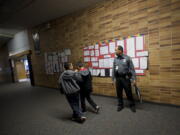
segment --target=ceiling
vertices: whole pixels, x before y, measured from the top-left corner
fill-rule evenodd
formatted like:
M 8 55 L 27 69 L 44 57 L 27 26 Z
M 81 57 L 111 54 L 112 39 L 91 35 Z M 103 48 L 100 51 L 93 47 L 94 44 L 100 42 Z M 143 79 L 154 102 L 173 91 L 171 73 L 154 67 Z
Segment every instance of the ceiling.
M 68 14 L 88 7 L 98 2 L 103 1 L 104 0 L 0 0 L 0 44 L 2 44 L 1 41 L 3 42 L 13 37 L 14 34 L 28 27 L 32 27 L 37 25 L 48 21 Z

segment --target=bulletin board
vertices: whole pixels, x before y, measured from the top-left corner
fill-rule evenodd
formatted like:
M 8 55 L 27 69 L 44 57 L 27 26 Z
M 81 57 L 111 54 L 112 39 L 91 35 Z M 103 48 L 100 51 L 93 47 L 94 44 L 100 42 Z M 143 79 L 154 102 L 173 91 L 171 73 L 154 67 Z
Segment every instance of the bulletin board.
M 47 75 L 53 75 L 55 73 L 62 73 L 64 70 L 64 63 L 67 62 L 68 62 L 69 57 L 71 54 L 71 50 L 69 49 L 64 49 L 63 51 L 55 52 L 46 52 L 44 53 L 45 59 L 45 71 Z
M 94 45 L 90 45 L 83 48 L 83 54 L 84 62 L 88 63 L 88 65 L 92 75 L 94 76 L 98 76 L 107 77 L 112 76 L 112 70 L 114 58 L 116 57 L 115 54 L 115 48 L 118 46 L 122 46 L 124 49 L 124 54 L 125 54 L 131 57 L 135 68 L 136 75 L 145 75 L 145 72 L 144 72 L 148 67 L 147 62 L 148 64 L 148 51 L 145 50 L 144 35 L 139 35 L 137 36 L 133 36 L 126 38 L 113 40 L 109 40 L 105 42 L 99 42 Z

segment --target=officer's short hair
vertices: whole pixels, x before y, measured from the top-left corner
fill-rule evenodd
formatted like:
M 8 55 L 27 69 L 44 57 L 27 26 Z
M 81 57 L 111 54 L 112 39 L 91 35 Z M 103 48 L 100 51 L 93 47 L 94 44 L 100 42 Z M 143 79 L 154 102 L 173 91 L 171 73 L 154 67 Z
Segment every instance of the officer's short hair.
M 76 65 L 78 66 L 76 67 L 83 67 L 84 65 L 84 63 L 79 61 L 79 63 L 78 61 Z
M 119 49 L 117 50 L 121 50 L 123 53 L 123 47 L 121 46 L 116 47 Z
M 65 62 L 64 65 L 65 70 L 71 69 L 70 68 L 70 67 L 72 64 L 73 63 Z

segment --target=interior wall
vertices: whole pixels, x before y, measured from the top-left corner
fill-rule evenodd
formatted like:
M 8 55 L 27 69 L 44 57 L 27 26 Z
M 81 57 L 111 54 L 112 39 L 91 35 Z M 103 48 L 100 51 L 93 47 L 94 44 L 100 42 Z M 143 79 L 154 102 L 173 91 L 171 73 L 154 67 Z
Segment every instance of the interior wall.
M 30 30 L 29 35 L 31 40 L 30 42 L 32 49 L 32 63 L 35 81 L 35 85 L 57 88 L 57 81 L 59 74 L 50 75 L 46 75 L 45 71 L 44 56 L 44 52 L 53 52 L 60 51 L 64 48 L 71 48 L 72 54 L 69 60 L 74 63 L 82 59 L 82 48 L 86 45 L 90 45 L 100 41 L 109 40 L 116 38 L 129 37 L 127 36 L 138 34 L 145 34 L 145 47 L 149 52 L 149 67 L 144 76 L 137 76 L 138 86 L 141 88 L 143 100 L 159 103 L 163 103 L 180 105 L 180 32 L 180 0 L 108 0 L 89 8 L 58 19 L 50 22 L 52 28 L 46 29 L 44 24 Z M 93 77 L 93 83 L 94 93 L 103 95 L 116 96 L 115 90 L 112 84 L 111 78 L 105 78 Z M 41 55 L 36 55 L 34 54 L 32 38 L 31 35 L 33 31 L 39 31 L 40 35 L 40 41 Z
M 17 32 L 19 33 L 15 34 L 14 38 L 9 41 L 8 43 L 8 47 L 9 53 L 10 55 L 14 55 L 22 52 L 25 51 L 29 50 L 30 46 L 29 43 L 28 34 L 27 30 L 23 30 L 25 31 Z
M 1 47 L 0 48 L 0 83 L 7 83 L 12 82 L 12 80 L 10 66 L 8 58 L 8 49 L 6 45 L 5 45 Z

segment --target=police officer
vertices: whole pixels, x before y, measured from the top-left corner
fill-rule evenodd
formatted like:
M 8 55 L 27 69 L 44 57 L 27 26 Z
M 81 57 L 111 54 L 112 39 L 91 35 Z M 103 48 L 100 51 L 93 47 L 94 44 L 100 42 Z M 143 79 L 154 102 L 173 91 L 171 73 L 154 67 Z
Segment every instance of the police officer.
M 118 106 L 117 111 L 121 111 L 124 107 L 123 100 L 123 90 L 124 88 L 128 101 L 129 101 L 129 105 L 132 112 L 136 112 L 135 103 L 132 95 L 131 82 L 132 82 L 134 86 L 136 83 L 136 77 L 134 67 L 132 61 L 130 57 L 124 54 L 123 53 L 123 48 L 122 46 L 118 46 L 117 48 L 116 46 L 115 52 L 117 57 L 115 58 L 113 63 L 112 78 L 114 83 L 115 83 L 117 95 L 118 101 Z

